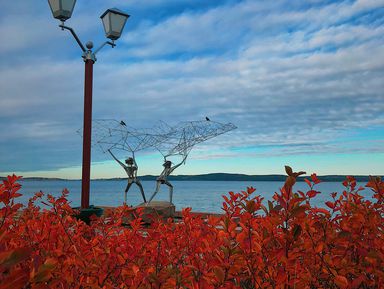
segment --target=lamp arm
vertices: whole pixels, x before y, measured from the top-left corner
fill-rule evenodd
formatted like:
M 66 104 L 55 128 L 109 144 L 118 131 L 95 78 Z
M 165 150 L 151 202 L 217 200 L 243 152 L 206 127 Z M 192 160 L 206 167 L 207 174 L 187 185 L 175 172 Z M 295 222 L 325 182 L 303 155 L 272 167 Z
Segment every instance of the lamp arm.
M 113 42 L 107 41 L 105 42 L 95 50 L 93 54 L 96 55 L 103 47 L 104 49 L 104 46 L 108 44 L 109 45 L 113 48 L 117 45 Z
M 58 26 L 62 28 L 63 31 L 65 29 L 70 31 L 73 36 L 83 52 L 84 52 L 85 54 L 86 50 L 84 46 L 76 34 L 74 30 L 70 27 L 66 26 L 62 24 Z

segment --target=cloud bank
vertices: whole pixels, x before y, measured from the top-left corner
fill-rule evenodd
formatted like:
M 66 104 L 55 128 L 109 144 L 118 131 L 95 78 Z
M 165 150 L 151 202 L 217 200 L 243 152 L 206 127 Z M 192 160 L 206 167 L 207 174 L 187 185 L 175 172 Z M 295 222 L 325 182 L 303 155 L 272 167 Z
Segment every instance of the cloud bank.
M 208 4 L 203 1 L 154 1 L 135 1 L 122 7 L 132 15 L 117 48 L 100 51 L 94 70 L 94 118 L 109 118 L 122 119 L 136 127 L 148 127 L 161 120 L 174 124 L 179 121 L 203 119 L 206 115 L 217 121 L 234 123 L 239 129 L 199 147 L 199 159 L 221 158 L 285 156 L 304 154 L 320 154 L 355 153 L 384 154 L 383 138 L 384 132 L 384 1 L 220 1 Z M 69 35 L 60 31 L 52 19 L 46 3 L 32 4 L 19 13 L 16 8 L 23 0 L 6 4 L 2 12 L 0 34 L 5 40 L 0 45 L 1 122 L 5 137 L 0 140 L 0 172 L 42 170 L 53 170 L 81 164 L 81 140 L 75 131 L 82 126 L 83 98 L 83 65 L 76 45 Z M 118 1 L 97 1 L 89 10 L 79 0 L 72 20 L 68 21 L 84 40 L 93 39 L 100 44 L 103 39 L 103 31 L 97 18 L 104 7 L 118 5 Z M 102 160 L 106 157 L 95 153 L 94 160 Z M 6 24 L 17 14 L 15 25 Z

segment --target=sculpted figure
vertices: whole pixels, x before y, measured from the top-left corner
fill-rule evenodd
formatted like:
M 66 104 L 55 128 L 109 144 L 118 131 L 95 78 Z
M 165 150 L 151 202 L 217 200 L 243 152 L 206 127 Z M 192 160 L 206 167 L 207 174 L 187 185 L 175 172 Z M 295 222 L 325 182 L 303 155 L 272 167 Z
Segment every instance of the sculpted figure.
M 126 204 L 127 200 L 127 193 L 133 183 L 135 183 L 139 188 L 143 198 L 144 202 L 146 202 L 146 198 L 144 192 L 143 187 L 140 181 L 137 177 L 138 166 L 136 162 L 133 153 L 133 157 L 130 157 L 125 160 L 125 164 L 118 160 L 112 152 L 108 149 L 108 151 L 111 155 L 124 169 L 127 174 L 128 178 L 128 183 L 125 192 L 124 204 Z
M 173 191 L 173 187 L 172 185 L 167 179 L 170 174 L 183 163 L 185 163 L 185 161 L 187 157 L 187 155 L 185 155 L 182 161 L 178 164 L 172 167 L 172 162 L 168 160 L 165 159 L 165 161 L 163 164 L 164 169 L 157 179 L 156 182 L 156 189 L 155 191 L 149 200 L 149 204 L 151 201 L 159 191 L 160 189 L 161 184 L 166 184 L 169 188 L 169 193 L 170 203 L 172 203 Z

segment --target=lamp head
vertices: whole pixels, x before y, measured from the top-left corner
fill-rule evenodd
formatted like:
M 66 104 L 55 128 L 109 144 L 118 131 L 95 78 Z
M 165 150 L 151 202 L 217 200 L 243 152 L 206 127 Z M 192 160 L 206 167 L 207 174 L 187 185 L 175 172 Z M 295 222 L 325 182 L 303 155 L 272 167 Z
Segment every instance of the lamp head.
M 53 17 L 63 22 L 71 17 L 76 3 L 76 0 L 48 0 L 49 5 L 51 9 Z
M 102 20 L 105 32 L 107 38 L 111 39 L 113 41 L 119 39 L 121 35 L 127 20 L 127 19 L 131 16 L 116 8 L 110 8 L 112 9 L 107 9 L 100 17 Z

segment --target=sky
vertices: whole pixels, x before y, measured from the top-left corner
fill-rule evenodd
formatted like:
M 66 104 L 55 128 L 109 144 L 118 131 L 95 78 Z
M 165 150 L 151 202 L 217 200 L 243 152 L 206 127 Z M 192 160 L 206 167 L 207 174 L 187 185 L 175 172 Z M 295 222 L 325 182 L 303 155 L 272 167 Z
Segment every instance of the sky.
M 93 118 L 122 120 L 138 129 L 152 127 L 160 120 L 173 125 L 181 121 L 203 120 L 207 116 L 213 121 L 236 124 L 237 129 L 194 147 L 184 165 L 178 168 L 175 174 L 199 174 L 219 172 L 254 174 L 284 174 L 284 165 L 319 175 L 339 174 L 354 175 L 384 175 L 384 0 L 332 1 L 306 0 L 245 1 L 225 0 L 132 0 L 128 1 L 106 0 L 78 0 L 72 18 L 65 23 L 76 31 L 83 43 L 92 40 L 96 47 L 106 40 L 100 17 L 107 8 L 116 7 L 131 15 L 115 48 L 106 47 L 98 53 L 94 67 Z M 61 31 L 58 21 L 52 17 L 47 1 L 0 0 L 0 122 L 1 126 L 0 149 L 0 175 L 15 174 L 26 176 L 81 178 L 82 138 L 76 131 L 81 128 L 83 119 L 84 65 L 79 48 L 68 31 Z M 112 158 L 93 147 L 91 178 L 123 177 L 126 173 Z M 161 173 L 163 158 L 154 149 L 136 153 L 140 175 Z M 122 152 L 118 158 L 125 159 L 130 154 Z

